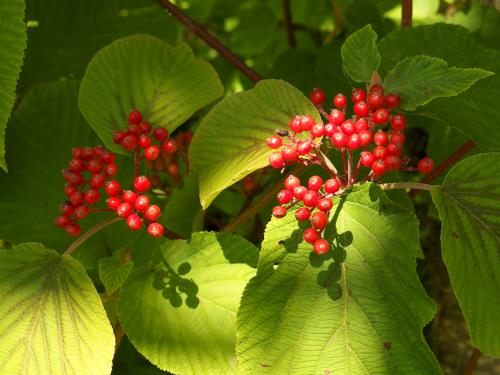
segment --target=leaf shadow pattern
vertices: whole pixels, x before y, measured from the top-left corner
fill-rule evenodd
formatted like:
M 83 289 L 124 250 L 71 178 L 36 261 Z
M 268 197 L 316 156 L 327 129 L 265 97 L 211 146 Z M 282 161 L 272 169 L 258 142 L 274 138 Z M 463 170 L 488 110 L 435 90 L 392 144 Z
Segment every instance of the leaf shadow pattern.
M 330 244 L 330 250 L 325 254 L 320 256 L 312 251 L 309 257 L 309 261 L 312 267 L 323 267 L 325 263 L 329 263 L 327 268 L 317 273 L 317 283 L 321 288 L 325 288 L 328 295 L 335 301 L 342 297 L 343 291 L 339 282 L 342 276 L 342 265 L 346 258 L 347 254 L 345 248 L 353 243 L 353 235 L 351 231 L 347 231 L 342 233 L 337 233 L 336 223 L 345 202 L 347 198 L 347 194 L 342 195 L 329 224 L 325 230 L 324 237 Z
M 179 308 L 183 302 L 182 294 L 186 295 L 184 301 L 187 307 L 195 309 L 199 305 L 200 301 L 197 295 L 199 289 L 197 284 L 191 279 L 181 277 L 191 272 L 191 265 L 187 261 L 179 265 L 176 272 L 170 265 L 162 255 L 161 258 L 161 262 L 164 267 L 156 269 L 153 275 L 153 287 L 157 290 L 162 292 L 162 296 L 169 301 L 172 307 Z

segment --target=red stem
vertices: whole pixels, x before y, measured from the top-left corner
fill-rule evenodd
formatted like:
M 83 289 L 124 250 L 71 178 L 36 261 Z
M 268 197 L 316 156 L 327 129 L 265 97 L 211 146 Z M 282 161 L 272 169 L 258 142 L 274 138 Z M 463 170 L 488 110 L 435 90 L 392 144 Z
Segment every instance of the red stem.
M 342 149 L 341 152 L 342 159 L 344 172 L 344 180 L 347 175 L 347 163 L 345 155 L 345 149 Z M 347 186 L 348 184 L 348 180 L 346 184 Z
M 401 27 L 408 27 L 412 26 L 412 0 L 402 0 L 402 12 Z
M 161 5 L 165 8 L 185 26 L 191 31 L 203 40 L 210 46 L 220 53 L 224 58 L 255 83 L 263 79 L 256 72 L 249 67 L 204 28 L 186 15 L 176 6 L 168 0 L 158 0 Z
M 295 47 L 296 44 L 294 32 L 294 28 L 292 20 L 291 12 L 290 7 L 290 0 L 283 0 L 283 8 L 284 20 L 288 45 L 291 48 Z

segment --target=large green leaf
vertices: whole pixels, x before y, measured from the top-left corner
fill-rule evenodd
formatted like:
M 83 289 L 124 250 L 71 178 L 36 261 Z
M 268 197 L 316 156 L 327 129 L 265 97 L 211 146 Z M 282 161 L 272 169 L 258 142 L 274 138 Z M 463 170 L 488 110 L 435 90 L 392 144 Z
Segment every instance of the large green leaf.
M 201 203 L 204 208 L 208 207 L 215 197 L 224 189 L 256 170 L 268 165 L 268 158 L 271 151 L 266 145 L 265 140 L 271 135 L 275 129 L 288 129 L 289 121 L 296 115 L 309 114 L 319 121 L 320 117 L 315 107 L 306 97 L 290 84 L 280 80 L 265 80 L 258 83 L 254 89 L 227 97 L 215 106 L 203 121 L 196 133 L 190 148 L 190 159 L 192 167 L 199 177 Z
M 490 135 L 500 133 L 500 114 L 497 110 L 497 96 L 500 89 L 500 51 L 487 50 L 479 46 L 467 30 L 458 26 L 439 24 L 399 29 L 393 32 L 379 42 L 378 47 L 383 57 L 380 72 L 385 73 L 394 67 L 398 62 L 406 57 L 424 54 L 441 58 L 451 66 L 462 68 L 481 68 L 495 73 L 495 75 L 479 81 L 470 89 L 456 97 L 446 98 L 439 98 L 424 106 L 420 111 L 422 115 L 440 120 L 448 125 L 459 129 L 473 140 L 484 150 L 500 150 L 500 143 Z M 457 54 L 458 50 L 467 52 Z
M 106 292 L 109 296 L 119 289 L 125 281 L 132 269 L 134 264 L 133 262 L 124 263 L 119 260 L 118 257 L 112 256 L 100 258 L 98 265 L 99 276 L 106 289 Z
M 377 71 L 380 64 L 381 58 L 376 46 L 377 35 L 373 30 L 370 24 L 355 32 L 348 37 L 342 46 L 341 50 L 341 54 L 343 61 L 343 67 L 348 76 L 355 81 L 360 82 L 369 82 L 372 76 L 373 72 Z
M 9 250 L 0 252 L 0 312 L 2 319 L 0 326 L 0 374 L 21 374 L 32 375 L 49 374 L 53 375 L 88 374 L 102 375 L 111 373 L 111 367 L 115 343 L 113 332 L 98 294 L 92 282 L 79 262 L 70 256 L 59 256 L 55 251 L 46 249 L 39 243 L 26 243 Z
M 257 249 L 249 242 L 234 235 L 201 232 L 194 234 L 189 242 L 184 240 L 168 241 L 158 249 L 151 269 L 143 267 L 134 270 L 123 286 L 118 306 L 118 316 L 127 336 L 140 353 L 160 368 L 174 373 L 189 374 L 236 374 L 235 339 L 236 313 L 244 286 L 256 271 L 247 264 L 254 266 L 257 260 Z M 158 278 L 160 272 L 171 282 L 180 288 L 167 289 Z
M 463 68 L 449 67 L 446 61 L 436 57 L 422 55 L 405 58 L 396 65 L 393 70 L 389 71 L 386 76 L 384 82 L 384 88 L 389 92 L 395 92 L 400 94 L 402 98 L 401 107 L 406 110 L 414 110 L 419 106 L 424 105 L 437 98 L 455 96 L 468 89 L 476 82 L 481 79 L 492 75 L 494 73 L 478 68 Z
M 140 35 L 125 38 L 115 41 L 97 53 L 90 63 L 81 84 L 79 98 L 79 106 L 84 116 L 108 148 L 116 150 L 120 150 L 112 141 L 112 136 L 115 130 L 126 127 L 128 114 L 131 108 L 136 108 L 143 112 L 143 117 L 155 125 L 161 125 L 172 131 L 192 116 L 194 112 L 218 98 L 223 92 L 223 88 L 214 69 L 207 63 L 195 58 L 189 47 L 183 44 L 178 47 L 173 47 L 152 36 Z
M 333 258 L 326 256 L 324 262 L 312 253 L 311 245 L 301 242 L 301 231 L 292 214 L 284 219 L 273 219 L 267 227 L 257 275 L 246 287 L 238 314 L 237 329 L 237 351 L 240 367 L 246 374 L 319 374 L 328 373 L 342 375 L 361 374 L 428 375 L 441 373 L 439 365 L 422 338 L 422 327 L 433 317 L 434 307 L 421 285 L 416 274 L 416 252 L 419 240 L 418 223 L 414 215 L 401 207 L 393 205 L 378 188 L 365 186 L 349 195 L 343 203 L 335 202 L 343 205 L 336 221 L 328 229 L 337 246 L 333 252 Z
M 441 238 L 444 260 L 448 270 L 453 288 L 468 324 L 473 344 L 489 355 L 500 356 L 500 321 L 498 317 L 500 310 L 500 179 L 500 152 L 475 155 L 460 162 L 450 170 L 442 185 L 432 190 L 432 197 L 437 206 L 442 223 Z
M 0 2 L 0 87 L 2 88 L 0 92 L 0 168 L 7 170 L 7 166 L 5 160 L 5 132 L 7 121 L 10 115 L 15 99 L 16 86 L 23 59 L 24 50 L 26 46 L 26 36 L 24 18 L 25 4 L 25 0 L 13 0 Z
M 169 43 L 175 44 L 178 40 L 178 32 L 176 21 L 163 10 L 156 0 L 87 0 L 83 2 L 62 0 L 27 0 L 26 18 L 28 22 L 28 45 L 25 62 L 20 80 L 19 91 L 25 91 L 31 86 L 36 83 L 54 80 L 60 77 L 70 77 L 79 78 L 83 76 L 87 65 L 95 53 L 101 48 L 119 38 L 140 33 L 154 35 Z

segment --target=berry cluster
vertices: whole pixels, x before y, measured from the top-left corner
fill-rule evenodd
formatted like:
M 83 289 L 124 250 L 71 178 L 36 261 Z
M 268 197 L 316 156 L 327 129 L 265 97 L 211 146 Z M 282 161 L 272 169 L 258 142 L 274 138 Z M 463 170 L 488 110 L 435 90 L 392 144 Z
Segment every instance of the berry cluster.
M 394 93 L 385 94 L 381 85 L 373 83 L 367 93 L 363 88 L 354 88 L 350 97 L 352 105 L 349 111 L 347 96 L 339 92 L 333 99 L 333 109 L 328 113 L 323 108 L 326 94 L 320 89 L 314 89 L 310 95 L 310 100 L 314 103 L 325 120 L 317 122 L 309 115 L 297 115 L 290 120 L 289 125 L 291 132 L 286 130 L 276 130 L 274 135 L 266 139 L 266 143 L 269 148 L 276 150 L 269 155 L 269 164 L 274 168 L 283 170 L 286 166 L 297 163 L 306 165 L 315 164 L 321 165 L 331 177 L 325 184 L 334 184 L 335 191 L 330 190 L 330 186 L 322 186 L 321 178 L 315 176 L 311 177 L 316 183 L 309 181 L 308 188 L 300 186 L 300 182 L 296 177 L 290 176 L 298 185 L 280 192 L 277 199 L 281 206 L 276 206 L 273 210 L 273 216 L 283 217 L 288 209 L 282 204 L 302 202 L 305 206 L 296 211 L 297 221 L 306 220 L 310 217 L 313 228 L 308 228 L 304 234 L 304 240 L 314 244 L 314 249 L 319 255 L 329 250 L 329 244 L 319 237 L 323 228 L 314 224 L 317 216 L 325 219 L 325 226 L 328 221 L 328 212 L 331 207 L 331 196 L 358 182 L 358 176 L 363 168 L 368 168 L 368 172 L 360 182 L 380 180 L 381 176 L 392 171 L 417 171 L 428 174 L 433 168 L 434 162 L 428 156 L 419 161 L 417 167 L 408 166 L 410 158 L 403 155 L 407 120 L 404 113 L 396 111 L 400 103 L 400 96 Z M 342 157 L 342 168 L 338 168 L 324 155 L 325 147 L 329 147 L 339 151 Z M 312 209 L 317 208 L 319 211 L 311 215 Z
M 108 180 L 118 174 L 118 167 L 114 162 L 116 157 L 112 152 L 104 150 L 102 146 L 95 147 L 77 147 L 72 149 L 72 159 L 69 161 L 68 168 L 62 171 L 63 177 L 67 183 L 64 188 L 64 193 L 69 199 L 60 206 L 61 214 L 55 218 L 55 223 L 58 227 L 65 228 L 66 232 L 73 236 L 78 236 L 81 230 L 77 221 L 84 219 L 93 209 L 90 207 L 100 201 L 101 197 L 99 190 L 114 180 Z M 87 180 L 85 175 L 88 175 Z
M 161 237 L 164 233 L 164 226 L 156 221 L 161 214 L 161 210 L 159 206 L 150 203 L 150 197 L 145 193 L 153 187 L 151 181 L 145 176 L 138 176 L 138 164 L 140 160 L 154 161 L 162 154 L 172 154 L 178 149 L 175 141 L 168 138 L 168 131 L 162 127 L 153 128 L 149 122 L 143 121 L 141 112 L 133 110 L 129 113 L 127 131 L 116 131 L 113 138 L 114 142 L 122 146 L 124 150 L 134 152 L 134 167 L 135 177 L 133 183 L 133 189 L 122 189 L 120 182 L 113 178 L 118 172 L 118 167 L 114 162 L 116 157 L 112 152 L 104 150 L 101 146 L 80 148 L 74 148 L 68 169 L 63 170 L 63 176 L 67 183 L 64 189 L 64 194 L 70 199 L 61 205 L 62 214 L 55 219 L 55 224 L 60 227 L 64 227 L 67 233 L 77 237 L 80 233 L 80 226 L 75 222 L 86 218 L 90 212 L 112 211 L 125 220 L 128 227 L 134 231 L 139 230 L 145 223 L 148 233 L 153 237 Z M 99 202 L 102 196 L 99 190 L 103 188 L 107 196 L 106 202 L 107 208 L 89 208 Z M 85 179 L 84 172 L 90 172 L 90 179 Z M 153 139 L 149 136 L 151 132 Z M 86 188 L 87 183 L 90 187 Z
M 289 209 L 298 203 L 302 203 L 303 207 L 298 208 L 295 212 L 295 218 L 300 222 L 309 220 L 311 226 L 304 231 L 303 240 L 313 245 L 314 251 L 319 255 L 326 253 L 329 249 L 329 243 L 321 237 L 323 230 L 327 227 L 330 211 L 333 206 L 332 197 L 342 192 L 341 189 L 341 181 L 337 178 L 331 178 L 323 182 L 322 178 L 316 175 L 309 178 L 307 186 L 301 186 L 300 179 L 290 174 L 285 180 L 284 185 L 285 189 L 281 190 L 277 195 L 277 200 L 280 205 L 274 207 L 272 212 L 275 217 L 280 218 L 284 217 Z

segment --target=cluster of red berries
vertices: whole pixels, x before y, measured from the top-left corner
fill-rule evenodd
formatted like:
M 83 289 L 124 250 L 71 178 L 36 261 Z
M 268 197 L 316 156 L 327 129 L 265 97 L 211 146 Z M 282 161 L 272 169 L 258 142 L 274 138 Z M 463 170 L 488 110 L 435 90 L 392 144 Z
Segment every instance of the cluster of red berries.
M 408 166 L 410 159 L 403 155 L 403 146 L 406 140 L 404 131 L 407 123 L 405 114 L 396 111 L 400 103 L 400 96 L 394 93 L 385 94 L 381 85 L 373 83 L 367 93 L 363 88 L 354 88 L 351 95 L 352 113 L 348 113 L 348 100 L 345 94 L 339 93 L 333 99 L 334 108 L 328 113 L 323 108 L 325 93 L 319 89 L 314 89 L 310 95 L 310 100 L 314 103 L 325 120 L 317 122 L 311 115 L 295 115 L 289 122 L 290 131 L 277 129 L 274 135 L 266 139 L 266 143 L 269 148 L 276 150 L 269 155 L 269 165 L 283 171 L 286 166 L 296 163 L 321 165 L 331 177 L 323 187 L 321 179 L 317 176 L 312 177 L 308 184 L 308 188 L 300 186 L 300 181 L 294 176 L 288 177 L 298 185 L 288 188 L 285 182 L 285 189 L 279 193 L 277 199 L 280 204 L 273 209 L 273 216 L 282 217 L 288 212 L 284 204 L 294 205 L 301 200 L 305 206 L 296 211 L 296 218 L 300 221 L 310 219 L 314 228 L 308 228 L 304 234 L 304 241 L 314 244 L 314 251 L 319 254 L 327 252 L 329 248 L 328 242 L 320 237 L 322 229 L 321 225 L 328 222 L 328 212 L 331 207 L 331 196 L 356 182 L 361 167 L 370 168 L 368 173 L 361 182 L 379 180 L 381 176 L 389 172 L 398 170 L 428 173 L 433 169 L 434 161 L 427 157 L 420 160 L 416 168 Z M 339 151 L 342 157 L 342 168 L 336 168 L 330 160 L 321 152 L 324 146 L 329 146 Z M 311 215 L 311 211 L 316 208 L 320 211 Z M 331 188 L 328 184 L 333 184 L 335 191 Z
M 80 235 L 80 227 L 77 221 L 84 219 L 92 210 L 91 206 L 97 203 L 101 198 L 100 189 L 114 180 L 107 180 L 113 177 L 118 173 L 118 167 L 114 162 L 116 157 L 112 152 L 104 150 L 102 146 L 94 147 L 77 147 L 72 149 L 72 159 L 69 161 L 68 168 L 62 171 L 63 177 L 67 183 L 64 188 L 64 194 L 68 197 L 68 201 L 64 202 L 60 207 L 61 215 L 57 216 L 54 223 L 59 227 L 65 228 L 66 232 L 74 237 Z M 87 180 L 85 175 L 90 176 Z
M 127 131 L 117 131 L 114 133 L 113 140 L 114 143 L 122 146 L 124 150 L 136 152 L 138 157 L 143 157 L 147 160 L 156 160 L 160 155 L 161 150 L 169 154 L 173 154 L 177 149 L 177 145 L 174 140 L 168 138 L 168 131 L 163 127 L 155 127 L 153 130 L 150 123 L 143 120 L 141 112 L 137 110 L 132 110 L 129 114 Z M 143 152 L 141 156 L 141 149 Z M 149 134 L 151 133 L 153 138 Z
M 275 217 L 280 218 L 284 217 L 289 209 L 299 203 L 303 203 L 303 207 L 298 208 L 295 212 L 295 218 L 300 222 L 309 220 L 311 226 L 304 231 L 303 236 L 304 241 L 313 245 L 314 251 L 319 255 L 325 254 L 329 249 L 329 244 L 327 240 L 320 238 L 329 221 L 328 218 L 333 205 L 332 197 L 341 193 L 341 181 L 337 178 L 331 178 L 323 182 L 322 178 L 316 175 L 309 178 L 307 186 L 301 186 L 300 179 L 290 174 L 285 180 L 284 185 L 285 189 L 281 190 L 277 195 L 277 201 L 280 205 L 274 207 L 272 212 Z
M 126 131 L 116 131 L 113 138 L 114 143 L 121 145 L 125 150 L 134 152 L 136 163 L 135 168 L 136 174 L 132 190 L 123 190 L 119 181 L 112 179 L 118 172 L 118 167 L 114 162 L 116 157 L 112 152 L 104 150 L 101 146 L 80 148 L 74 148 L 68 169 L 63 170 L 63 176 L 67 183 L 63 191 L 69 200 L 61 205 L 62 214 L 55 219 L 55 224 L 60 227 L 64 227 L 67 233 L 77 237 L 80 233 L 80 226 L 75 222 L 86 218 L 90 212 L 112 211 L 125 220 L 129 228 L 134 231 L 139 230 L 145 223 L 148 233 L 153 237 L 161 237 L 164 233 L 164 226 L 156 221 L 161 214 L 160 207 L 150 203 L 150 197 L 145 193 L 151 189 L 152 183 L 146 176 L 137 176 L 137 162 L 143 158 L 150 161 L 157 159 L 162 152 L 172 154 L 178 149 L 175 141 L 168 138 L 168 131 L 162 127 L 152 128 L 151 124 L 142 120 L 142 113 L 133 109 L 128 116 L 129 123 Z M 89 208 L 100 201 L 102 187 L 107 195 L 106 204 L 108 208 Z M 88 172 L 92 175 L 87 181 L 84 176 L 84 172 Z M 157 144 L 149 137 L 150 131 Z M 91 185 L 87 190 L 86 184 Z

